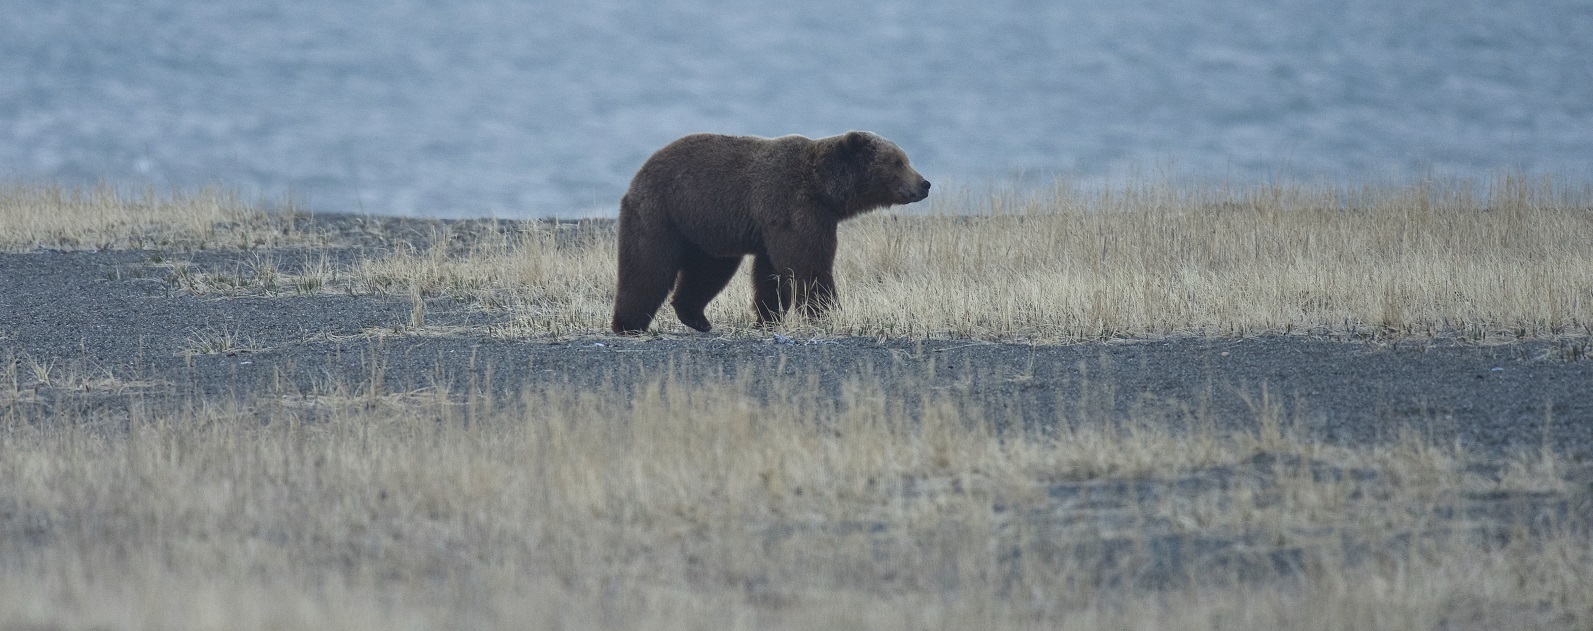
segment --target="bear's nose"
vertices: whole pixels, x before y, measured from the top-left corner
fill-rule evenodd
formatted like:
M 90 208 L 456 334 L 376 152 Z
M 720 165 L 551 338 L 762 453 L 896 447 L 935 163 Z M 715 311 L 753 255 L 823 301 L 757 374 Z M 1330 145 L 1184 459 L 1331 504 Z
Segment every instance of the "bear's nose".
M 927 180 L 924 180 L 921 187 L 923 192 L 927 194 L 931 187 L 931 183 Z

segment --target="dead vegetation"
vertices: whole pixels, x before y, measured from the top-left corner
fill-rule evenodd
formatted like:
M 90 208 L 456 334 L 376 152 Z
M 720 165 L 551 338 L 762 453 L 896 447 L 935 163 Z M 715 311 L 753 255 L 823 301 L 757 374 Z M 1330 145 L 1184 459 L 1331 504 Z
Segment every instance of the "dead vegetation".
M 1576 628 L 1592 623 L 1587 471 L 1545 450 L 1490 464 L 1414 435 L 1377 446 L 1326 446 L 1296 439 L 1280 405 L 1262 397 L 1257 431 L 1224 434 L 1197 416 L 1178 428 L 1107 416 L 1084 405 L 1069 406 L 1048 429 L 1021 430 L 971 412 L 953 394 L 928 390 L 917 400 L 889 399 L 865 377 L 847 379 L 834 397 L 811 387 L 812 375 L 791 375 L 767 391 L 739 382 L 695 386 L 663 377 L 620 393 L 531 384 L 513 400 L 437 388 L 395 394 L 366 383 L 173 411 L 137 410 L 123 423 L 4 416 L 0 452 L 0 625 L 64 628 L 726 628 L 1090 628 L 1249 629 Z

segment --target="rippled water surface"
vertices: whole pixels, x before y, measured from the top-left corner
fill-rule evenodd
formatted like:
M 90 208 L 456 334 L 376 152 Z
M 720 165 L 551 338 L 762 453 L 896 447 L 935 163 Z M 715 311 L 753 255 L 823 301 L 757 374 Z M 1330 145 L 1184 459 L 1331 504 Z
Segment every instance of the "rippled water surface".
M 0 25 L 0 174 L 31 179 L 186 187 L 215 181 L 252 195 L 296 197 L 319 210 L 443 216 L 612 215 L 629 177 L 652 150 L 689 132 L 828 135 L 855 128 L 877 131 L 901 143 L 930 179 L 974 185 L 1065 177 L 1084 180 L 1155 171 L 1236 183 L 1278 178 L 1401 179 L 1428 174 L 1483 176 L 1505 169 L 1549 173 L 1586 181 L 1593 175 L 1593 3 L 1585 0 L 1281 0 L 1080 0 L 1069 2 L 809 1 L 768 5 L 670 0 L 655 2 L 338 1 L 88 2 L 12 0 Z

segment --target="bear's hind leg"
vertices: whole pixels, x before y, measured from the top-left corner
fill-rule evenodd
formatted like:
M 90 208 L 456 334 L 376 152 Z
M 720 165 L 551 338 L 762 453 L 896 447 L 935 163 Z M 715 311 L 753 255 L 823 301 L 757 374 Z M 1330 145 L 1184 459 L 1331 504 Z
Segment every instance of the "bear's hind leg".
M 700 332 L 708 332 L 712 327 L 704 313 L 705 306 L 724 289 L 740 265 L 742 257 L 715 258 L 699 251 L 686 252 L 671 302 L 677 315 L 682 323 Z
M 679 270 L 682 256 L 680 244 L 662 238 L 640 239 L 626 239 L 623 230 L 619 244 L 618 279 L 614 311 L 611 328 L 616 334 L 638 334 L 644 332 L 667 296 Z

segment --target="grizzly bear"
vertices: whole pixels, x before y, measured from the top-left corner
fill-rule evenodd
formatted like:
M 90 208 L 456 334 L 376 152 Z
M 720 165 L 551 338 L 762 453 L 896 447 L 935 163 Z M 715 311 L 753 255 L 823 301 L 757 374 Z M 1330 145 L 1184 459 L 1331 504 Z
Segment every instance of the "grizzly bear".
M 641 166 L 621 201 L 618 225 L 618 283 L 611 329 L 623 335 L 644 332 L 673 286 L 672 306 L 682 323 L 703 333 L 712 329 L 703 308 L 725 288 L 746 255 L 753 256 L 754 307 L 760 327 L 777 322 L 789 308 L 814 316 L 835 302 L 833 270 L 838 222 L 872 210 L 926 199 L 931 184 L 910 166 L 906 155 L 897 145 L 873 133 L 856 131 L 817 140 L 795 135 L 774 138 L 697 134 L 686 136 L 657 151 Z

